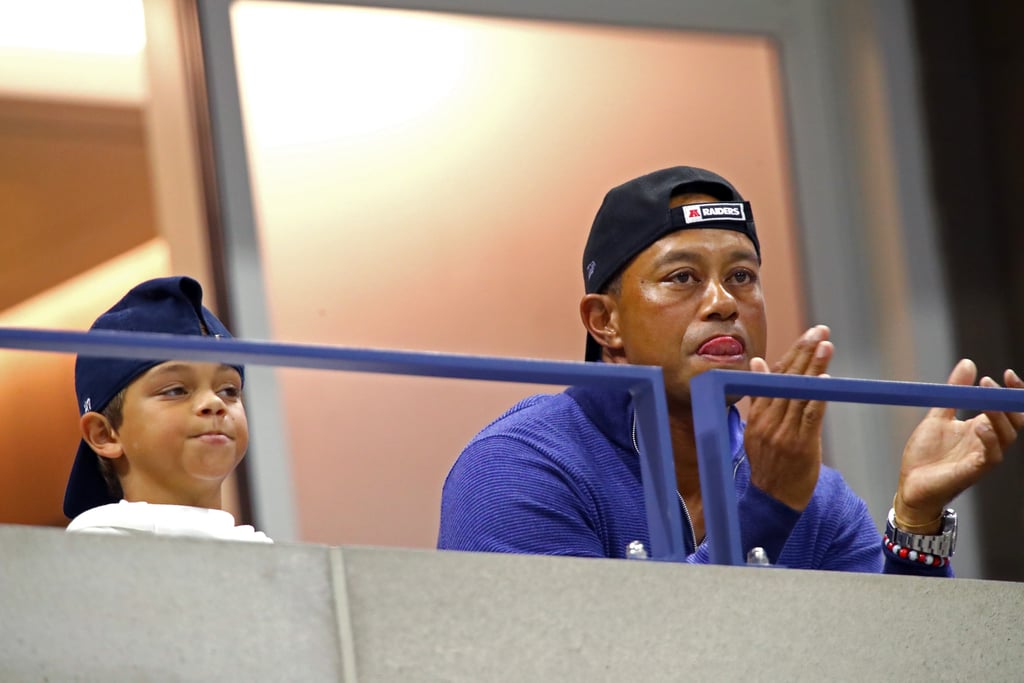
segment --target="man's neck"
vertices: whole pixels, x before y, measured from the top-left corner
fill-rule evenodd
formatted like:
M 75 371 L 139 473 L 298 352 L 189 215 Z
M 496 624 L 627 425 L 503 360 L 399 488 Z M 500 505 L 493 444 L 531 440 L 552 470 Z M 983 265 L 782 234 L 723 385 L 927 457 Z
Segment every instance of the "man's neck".
M 700 543 L 704 537 L 705 530 L 702 498 L 698 468 L 697 454 L 691 407 L 687 405 L 669 405 L 669 426 L 672 442 L 677 488 L 685 503 L 694 535 L 694 543 Z
M 697 454 L 692 417 L 690 406 L 674 406 L 670 407 L 669 424 L 677 483 L 679 491 L 685 497 L 692 495 L 700 496 L 700 487 L 697 458 Z

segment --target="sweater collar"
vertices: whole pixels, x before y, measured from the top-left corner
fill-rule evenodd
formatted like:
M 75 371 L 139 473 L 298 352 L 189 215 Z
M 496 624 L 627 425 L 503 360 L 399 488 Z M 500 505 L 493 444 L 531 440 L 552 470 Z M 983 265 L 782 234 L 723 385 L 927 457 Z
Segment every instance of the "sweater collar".
M 571 387 L 565 391 L 580 407 L 593 424 L 612 442 L 622 449 L 633 452 L 632 431 L 634 409 L 632 395 L 626 390 L 609 390 L 605 388 Z M 728 426 L 730 446 L 730 453 L 734 462 L 743 456 L 743 435 L 745 424 L 735 406 L 730 406 L 728 410 Z

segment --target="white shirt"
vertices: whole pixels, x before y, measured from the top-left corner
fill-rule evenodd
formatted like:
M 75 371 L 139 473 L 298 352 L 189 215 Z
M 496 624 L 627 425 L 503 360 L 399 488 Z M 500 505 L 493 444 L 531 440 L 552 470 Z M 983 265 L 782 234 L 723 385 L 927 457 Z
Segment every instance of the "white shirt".
M 250 525 L 235 526 L 235 520 L 232 514 L 224 510 L 122 500 L 118 503 L 109 504 L 90 509 L 75 517 L 66 528 L 66 532 L 77 532 L 127 536 L 145 534 L 194 538 L 204 538 L 269 543 L 274 542 L 262 532 L 257 531 Z

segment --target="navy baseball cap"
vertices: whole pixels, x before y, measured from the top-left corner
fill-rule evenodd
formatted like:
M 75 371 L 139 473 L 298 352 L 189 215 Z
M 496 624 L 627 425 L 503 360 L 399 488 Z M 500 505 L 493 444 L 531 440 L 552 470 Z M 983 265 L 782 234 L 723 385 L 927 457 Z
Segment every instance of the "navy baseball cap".
M 90 330 L 104 330 L 206 336 L 228 338 L 232 336 L 226 328 L 202 303 L 202 287 L 195 279 L 177 276 L 150 280 L 137 285 L 92 324 Z M 147 360 L 131 358 L 106 358 L 79 355 L 75 361 L 75 386 L 80 414 L 102 411 L 117 394 L 145 371 L 167 360 Z M 98 457 L 83 439 L 79 446 L 67 484 L 63 506 L 64 514 L 70 519 L 93 507 L 117 502 L 117 498 L 111 494 L 99 468 Z M 234 366 L 242 375 L 244 381 L 244 366 Z
M 583 254 L 583 274 L 586 294 L 601 292 L 638 254 L 665 235 L 684 229 L 725 229 L 739 232 L 750 238 L 760 261 L 760 247 L 750 206 L 730 182 L 716 173 L 696 167 L 679 166 L 661 170 L 636 178 L 614 188 L 607 193 L 593 223 Z M 671 197 L 683 193 L 696 193 L 709 195 L 719 201 L 669 208 Z M 585 361 L 601 361 L 601 346 L 587 333 Z

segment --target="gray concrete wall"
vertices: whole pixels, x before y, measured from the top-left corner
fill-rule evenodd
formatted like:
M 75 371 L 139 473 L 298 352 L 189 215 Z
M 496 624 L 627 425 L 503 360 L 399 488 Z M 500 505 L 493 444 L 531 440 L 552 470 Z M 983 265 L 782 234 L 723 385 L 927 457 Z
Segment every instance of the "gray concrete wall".
M 281 544 L 270 546 L 151 538 L 131 539 L 66 535 L 59 530 L 0 525 L 0 681 L 514 681 L 753 680 L 1024 680 L 1024 584 L 960 580 L 951 581 L 747 568 L 701 567 L 655 563 Z

